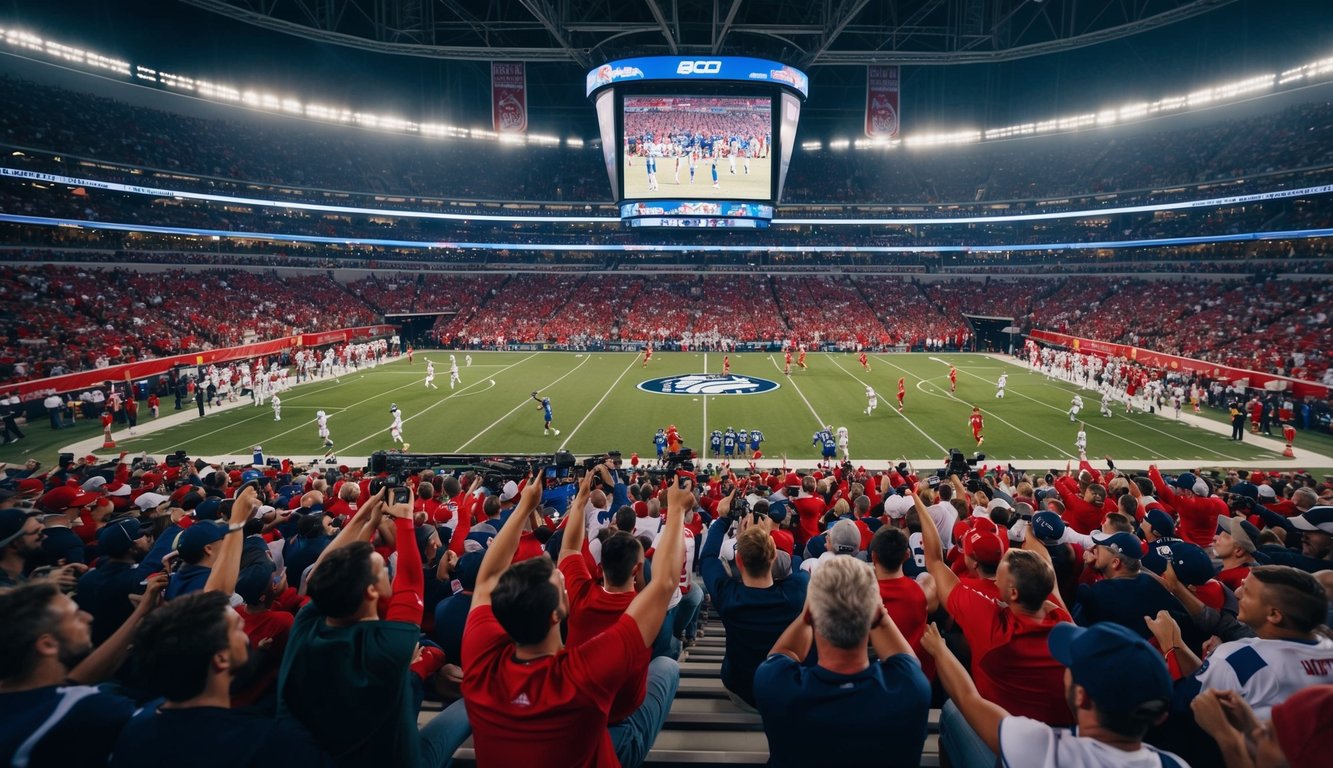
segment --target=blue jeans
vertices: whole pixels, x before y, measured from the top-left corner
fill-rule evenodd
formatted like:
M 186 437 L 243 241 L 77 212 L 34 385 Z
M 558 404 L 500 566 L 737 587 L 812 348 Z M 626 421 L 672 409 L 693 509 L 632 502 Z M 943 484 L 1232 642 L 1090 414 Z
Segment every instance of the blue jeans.
M 665 657 L 676 659 L 680 654 L 680 644 L 673 632 L 680 603 L 676 607 L 668 610 L 651 649 L 652 658 Z
M 419 731 L 421 756 L 421 768 L 447 768 L 451 763 L 454 754 L 471 734 L 472 729 L 467 717 L 464 701 L 460 698 L 437 715 Z
M 690 640 L 695 640 L 697 633 L 697 621 L 703 600 L 703 589 L 696 582 L 688 592 L 684 593 L 680 602 L 677 606 L 673 629 L 673 634 L 678 637 L 683 635 Z
M 680 671 L 677 662 L 672 658 L 656 657 L 649 663 L 645 697 L 642 705 L 626 719 L 609 727 L 612 743 L 622 768 L 637 768 L 645 760 L 664 724 L 679 685 Z
M 957 768 L 994 768 L 997 763 L 997 756 L 992 752 L 981 737 L 973 730 L 952 700 L 948 700 L 943 704 L 940 720 L 940 738 L 941 746 L 948 756 L 949 764 Z

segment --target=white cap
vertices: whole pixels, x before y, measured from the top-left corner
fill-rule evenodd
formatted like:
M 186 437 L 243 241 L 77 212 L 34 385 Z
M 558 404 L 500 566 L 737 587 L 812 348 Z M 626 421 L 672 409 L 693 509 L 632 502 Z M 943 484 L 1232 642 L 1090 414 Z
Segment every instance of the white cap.
M 1192 491 L 1195 495 L 1202 496 L 1209 496 L 1209 489 L 1207 483 L 1202 480 L 1197 480 L 1193 486 Z
M 518 487 L 515 481 L 511 480 L 506 482 L 502 489 L 500 499 L 502 503 L 512 499 L 518 495 Z
M 986 508 L 987 512 L 992 511 L 997 508 L 1001 508 L 1012 511 L 1012 506 L 1002 498 L 997 498 L 992 500 L 988 503 Z
M 82 490 L 94 492 L 100 490 L 107 482 L 105 478 L 100 476 L 94 476 L 86 480 L 82 485 Z
M 155 508 L 168 501 L 170 497 L 160 494 L 149 492 L 140 495 L 135 499 L 135 503 L 142 512 L 146 512 L 151 509 Z

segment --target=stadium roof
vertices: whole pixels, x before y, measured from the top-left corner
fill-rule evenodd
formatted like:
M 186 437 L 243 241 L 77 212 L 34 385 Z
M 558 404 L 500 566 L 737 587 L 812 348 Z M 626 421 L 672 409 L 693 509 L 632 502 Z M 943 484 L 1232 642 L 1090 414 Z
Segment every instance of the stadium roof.
M 980 0 L 777 0 L 454 0 L 180 0 L 185 3 L 250 24 L 309 39 L 383 52 L 444 59 L 505 59 L 571 63 L 587 68 L 619 56 L 653 54 L 712 55 L 731 53 L 764 56 L 805 67 L 878 63 L 947 64 L 1000 62 L 1079 48 L 1158 28 L 1232 4 L 1237 0 Z

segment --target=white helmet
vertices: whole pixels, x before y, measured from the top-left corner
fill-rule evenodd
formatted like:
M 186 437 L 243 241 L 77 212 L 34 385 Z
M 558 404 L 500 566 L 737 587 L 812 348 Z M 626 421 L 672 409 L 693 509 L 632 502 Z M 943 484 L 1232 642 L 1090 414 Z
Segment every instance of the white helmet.
M 316 417 L 324 417 L 326 412 L 322 410 L 318 410 L 316 415 L 318 416 Z

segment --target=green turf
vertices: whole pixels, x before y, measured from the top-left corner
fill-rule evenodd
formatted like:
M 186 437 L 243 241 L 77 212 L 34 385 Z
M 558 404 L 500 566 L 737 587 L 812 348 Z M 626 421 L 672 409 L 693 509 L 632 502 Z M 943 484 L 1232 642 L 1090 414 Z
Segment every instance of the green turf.
M 464 385 L 452 392 L 448 389 L 447 352 L 419 352 L 415 366 L 399 362 L 301 386 L 285 394 L 281 423 L 273 420 L 271 408 L 246 406 L 119 442 L 121 449 L 160 455 L 180 448 L 199 456 L 245 454 L 257 443 L 271 456 L 309 457 L 322 453 L 313 420 L 317 409 L 329 411 L 332 435 L 339 453 L 355 457 L 394 447 L 388 433 L 390 403 L 398 403 L 405 417 L 405 434 L 414 452 L 551 452 L 562 446 L 581 454 L 615 449 L 651 456 L 654 429 L 674 422 L 690 447 L 705 451 L 708 429 L 760 428 L 767 438 L 762 450 L 771 458 L 786 452 L 794 462 L 811 462 L 820 456 L 810 437 L 821 424 L 848 427 L 853 458 L 933 460 L 953 446 L 970 452 L 974 447 L 967 422 L 972 402 L 981 406 L 986 418 L 984 453 L 1020 465 L 1027 460 L 1061 461 L 1074 457 L 1075 428 L 1066 415 L 1073 387 L 983 355 L 871 355 L 871 372 L 862 371 L 853 354 L 810 354 L 807 369 L 783 376 L 780 356 L 756 353 L 732 354 L 732 372 L 779 382 L 778 390 L 756 395 L 670 396 L 643 392 L 635 386 L 648 378 L 721 370 L 721 354 L 658 353 L 644 371 L 639 356 L 626 353 L 472 353 L 474 365 L 461 368 Z M 1083 392 L 1090 456 L 1132 460 L 1186 459 L 1209 465 L 1233 465 L 1245 461 L 1275 459 L 1278 454 L 1158 416 L 1125 414 L 1120 407 L 1110 419 L 1097 415 L 1099 396 Z M 30 438 L 0 454 L 7 462 L 24 458 L 19 447 L 48 462 L 59 445 L 97 434 L 96 424 L 54 433 L 39 422 L 29 430 Z M 535 388 L 551 398 L 559 437 L 543 435 L 540 407 L 528 397 Z M 435 359 L 440 390 L 424 388 L 424 354 Z M 906 413 L 894 408 L 898 377 L 907 377 Z M 864 415 L 866 383 L 881 395 L 878 411 Z M 1002 370 L 1010 372 L 1006 399 L 996 400 L 994 381 Z M 959 367 L 957 396 L 948 392 L 948 362 Z

